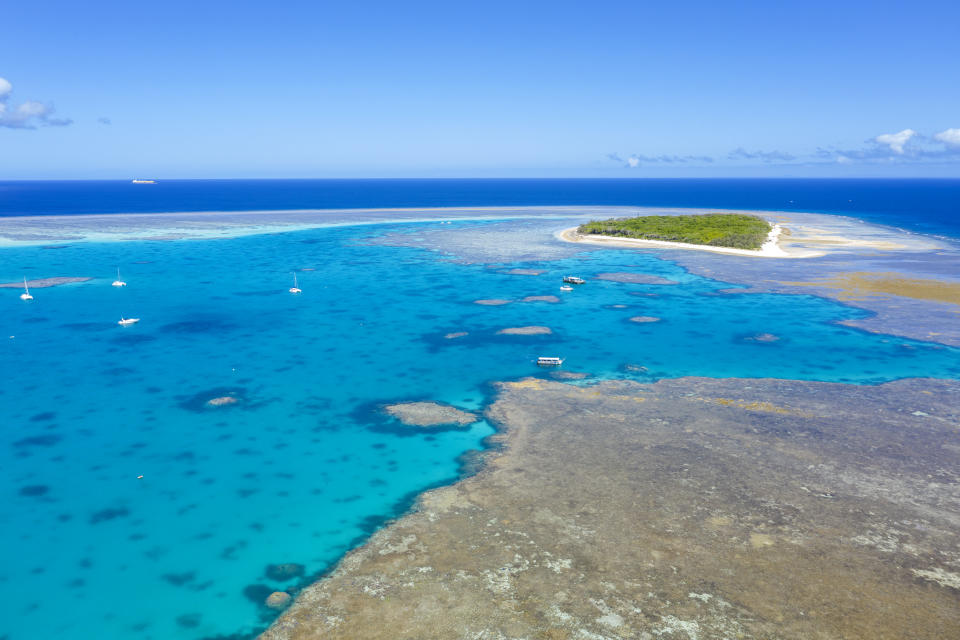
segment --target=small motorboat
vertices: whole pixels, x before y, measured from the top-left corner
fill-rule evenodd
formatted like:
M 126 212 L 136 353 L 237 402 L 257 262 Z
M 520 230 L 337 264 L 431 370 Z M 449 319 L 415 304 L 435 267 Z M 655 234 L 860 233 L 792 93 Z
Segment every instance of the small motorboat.
M 123 326 L 128 326 L 139 322 L 141 320 L 138 318 L 124 318 L 122 315 L 121 318 L 118 322 L 118 325 Z
M 585 280 L 579 277 L 573 276 L 563 276 L 563 282 L 566 283 L 580 285 L 585 283 Z
M 116 280 L 112 282 L 112 286 L 117 287 L 123 287 L 128 286 L 126 282 L 121 280 L 119 269 L 119 268 L 117 270 L 117 278 Z
M 561 292 L 562 291 L 572 291 L 573 289 L 574 288 L 568 285 L 564 285 L 560 287 Z
M 24 276 L 24 289 L 25 289 L 24 293 L 20 295 L 20 299 L 26 301 L 33 300 L 33 296 L 29 292 L 26 279 Z
M 296 273 L 294 273 L 294 286 L 289 289 L 289 292 L 293 294 L 298 294 L 302 292 L 302 291 L 298 286 L 296 275 Z
M 560 357 L 537 357 L 537 364 L 540 366 L 558 366 L 562 365 L 563 361 Z

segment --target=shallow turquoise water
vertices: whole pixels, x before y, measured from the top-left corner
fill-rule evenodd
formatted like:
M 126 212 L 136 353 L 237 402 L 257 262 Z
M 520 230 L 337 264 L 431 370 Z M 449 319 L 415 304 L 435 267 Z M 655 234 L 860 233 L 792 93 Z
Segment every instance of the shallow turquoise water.
M 0 290 L 3 425 L 0 446 L 0 599 L 5 605 L 0 638 L 196 638 L 257 631 L 273 617 L 257 603 L 262 591 L 294 585 L 265 578 L 266 564 L 302 562 L 309 575 L 319 574 L 425 488 L 457 478 L 459 457 L 493 431 L 483 420 L 463 430 L 412 433 L 383 418 L 376 405 L 396 400 L 431 399 L 480 410 L 488 399 L 488 382 L 544 373 L 531 362 L 538 355 L 563 355 L 566 370 L 648 379 L 686 375 L 796 378 L 865 383 L 915 376 L 960 378 L 960 357 L 955 349 L 860 331 L 834 324 L 865 312 L 815 297 L 720 293 L 732 285 L 697 277 L 652 256 L 625 251 L 593 251 L 555 262 L 504 265 L 547 269 L 542 276 L 509 275 L 488 266 L 459 264 L 427 250 L 366 245 L 371 233 L 416 230 L 436 225 L 386 225 L 380 228 L 339 228 L 211 241 L 85 244 L 59 249 L 8 249 L 0 253 L 0 281 L 49 276 L 99 276 L 88 283 L 35 290 L 33 303 L 20 302 L 15 290 Z M 656 275 L 679 282 L 675 286 L 592 281 L 570 293 L 559 292 L 560 276 L 626 271 Z M 532 295 L 561 295 L 561 304 L 517 302 L 495 307 L 472 304 L 480 298 L 520 299 Z M 551 336 L 498 336 L 497 329 L 526 325 L 550 325 Z M 236 406 L 206 409 L 203 401 L 232 391 L 244 400 Z M 298 273 L 302 296 L 287 294 L 292 269 L 315 269 Z M 129 286 L 120 290 L 109 286 L 118 263 Z M 128 329 L 115 325 L 121 313 L 143 318 Z M 750 340 L 759 332 L 777 334 L 776 343 Z M 629 322 L 636 315 L 660 317 L 660 323 Z M 450 341 L 443 335 L 461 330 L 470 335 Z

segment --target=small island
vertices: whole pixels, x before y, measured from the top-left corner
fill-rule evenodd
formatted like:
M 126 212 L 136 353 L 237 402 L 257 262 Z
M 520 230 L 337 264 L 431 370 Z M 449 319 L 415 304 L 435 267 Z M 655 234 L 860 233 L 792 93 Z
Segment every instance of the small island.
M 699 215 L 645 216 L 594 221 L 582 225 L 576 230 L 583 235 L 595 235 L 702 245 L 752 250 L 760 250 L 774 228 L 765 220 L 757 216 L 745 214 L 697 214 Z

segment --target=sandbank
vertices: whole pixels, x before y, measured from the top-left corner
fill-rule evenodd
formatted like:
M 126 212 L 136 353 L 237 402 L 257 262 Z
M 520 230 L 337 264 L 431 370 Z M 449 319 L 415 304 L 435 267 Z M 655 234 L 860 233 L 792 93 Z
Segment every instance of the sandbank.
M 536 302 L 559 303 L 561 299 L 556 296 L 552 295 L 534 295 L 525 297 L 520 301 L 525 302 Z
M 549 327 L 543 326 L 524 326 L 522 327 L 511 327 L 502 329 L 497 331 L 497 335 L 548 335 L 553 333 Z
M 472 302 L 475 304 L 483 306 L 500 306 L 508 304 L 512 302 L 511 300 L 501 299 L 480 299 Z
M 26 281 L 27 286 L 37 289 L 53 287 L 68 284 L 85 282 L 93 279 L 89 277 L 50 277 L 48 278 L 39 278 Z M 23 288 L 25 282 L 19 281 L 4 283 L 0 283 L 0 288 Z

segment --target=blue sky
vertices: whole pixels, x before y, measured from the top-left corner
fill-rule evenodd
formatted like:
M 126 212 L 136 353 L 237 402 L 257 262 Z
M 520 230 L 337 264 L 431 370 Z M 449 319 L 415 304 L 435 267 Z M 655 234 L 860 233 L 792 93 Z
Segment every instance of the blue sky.
M 39 178 L 582 176 L 960 176 L 960 2 L 561 2 L 228 2 L 51 2 L 12 2 L 0 11 L 0 179 Z

